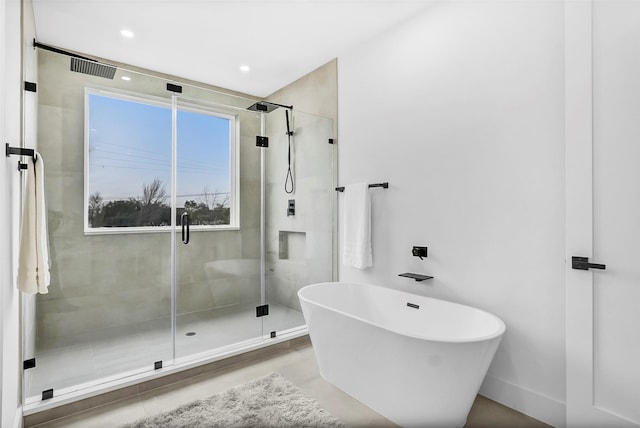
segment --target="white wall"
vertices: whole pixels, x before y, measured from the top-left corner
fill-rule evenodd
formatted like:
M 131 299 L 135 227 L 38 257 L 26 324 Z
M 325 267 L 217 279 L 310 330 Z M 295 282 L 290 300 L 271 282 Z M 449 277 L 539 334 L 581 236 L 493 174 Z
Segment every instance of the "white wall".
M 389 190 L 372 189 L 374 267 L 363 271 L 341 266 L 340 280 L 374 283 L 473 305 L 500 316 L 508 326 L 481 393 L 553 425 L 564 425 L 565 376 L 564 357 L 564 67 L 563 2 L 542 1 L 501 1 L 435 2 L 428 10 L 404 24 L 338 58 L 340 184 L 389 181 Z M 435 280 L 419 283 L 396 276 L 404 271 L 434 275 Z M 411 245 L 428 245 L 429 257 L 424 261 L 411 257 Z
M 15 283 L 14 257 L 18 226 L 15 222 L 19 193 L 19 173 L 17 169 L 17 158 L 13 157 L 7 158 L 3 156 L 0 166 L 0 206 L 12 208 L 0 210 L 0 307 L 1 311 L 0 322 L 1 338 L 0 342 L 1 368 L 1 413 L 0 422 L 2 427 L 15 427 L 21 425 L 20 398 L 20 376 L 19 301 Z M 21 23 L 21 2 L 17 0 L 0 1 L 0 52 L 4 52 L 0 58 L 0 142 L 5 149 L 3 144 L 20 145 L 21 133 Z

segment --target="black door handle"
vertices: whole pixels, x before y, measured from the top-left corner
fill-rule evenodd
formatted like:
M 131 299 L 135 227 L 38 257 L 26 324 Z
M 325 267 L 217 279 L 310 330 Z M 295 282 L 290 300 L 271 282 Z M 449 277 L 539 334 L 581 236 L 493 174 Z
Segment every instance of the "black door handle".
M 589 259 L 586 257 L 580 257 L 572 256 L 572 269 L 583 270 L 587 270 L 591 268 L 605 270 L 607 266 L 603 264 L 589 263 Z
M 181 216 L 182 241 L 184 245 L 189 243 L 189 216 L 187 212 L 183 212 Z

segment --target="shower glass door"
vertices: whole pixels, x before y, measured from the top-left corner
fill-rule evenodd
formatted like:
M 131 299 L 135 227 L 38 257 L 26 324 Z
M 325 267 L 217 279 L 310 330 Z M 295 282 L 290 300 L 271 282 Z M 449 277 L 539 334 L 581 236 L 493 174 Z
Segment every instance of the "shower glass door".
M 113 79 L 70 71 L 70 57 L 39 49 L 38 54 L 38 149 L 44 164 L 45 195 L 47 206 L 51 282 L 47 294 L 23 295 L 23 354 L 25 360 L 35 359 L 35 367 L 24 370 L 25 411 L 30 405 L 136 374 L 153 371 L 157 361 L 170 361 L 173 357 L 171 331 L 171 229 L 168 185 L 171 177 L 171 93 L 166 91 L 166 80 L 121 69 L 113 69 Z M 36 120 L 31 115 L 24 120 Z
M 175 341 L 176 359 L 197 357 L 199 353 L 224 352 L 224 348 L 232 345 L 236 348 L 244 342 L 261 338 L 261 320 L 256 317 L 256 308 L 260 303 L 260 149 L 255 146 L 255 138 L 260 132 L 260 115 L 247 110 L 248 100 L 234 99 L 238 107 L 207 102 L 207 94 L 199 88 L 184 87 L 182 96 L 175 98 L 175 163 L 175 258 L 176 308 Z

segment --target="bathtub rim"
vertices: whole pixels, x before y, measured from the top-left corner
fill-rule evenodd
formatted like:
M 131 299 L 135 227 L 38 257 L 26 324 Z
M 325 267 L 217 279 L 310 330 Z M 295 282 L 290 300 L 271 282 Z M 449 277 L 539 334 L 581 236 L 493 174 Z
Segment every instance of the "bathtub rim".
M 506 326 L 503 320 L 497 316 L 480 308 L 447 300 L 422 295 L 379 285 L 362 283 L 350 282 L 331 281 L 306 285 L 297 291 L 297 297 L 305 302 L 362 322 L 387 331 L 406 337 L 440 343 L 471 343 L 489 341 L 503 336 L 506 331 Z M 394 292 L 431 300 L 441 301 L 452 305 L 465 307 L 480 312 L 496 321 L 498 325 L 497 331 L 488 335 L 458 339 L 436 338 L 423 335 L 410 334 L 390 328 L 360 317 L 309 299 L 301 295 L 305 289 L 330 284 L 347 284 L 365 287 L 377 287 L 391 290 Z M 308 321 L 306 326 L 310 327 Z

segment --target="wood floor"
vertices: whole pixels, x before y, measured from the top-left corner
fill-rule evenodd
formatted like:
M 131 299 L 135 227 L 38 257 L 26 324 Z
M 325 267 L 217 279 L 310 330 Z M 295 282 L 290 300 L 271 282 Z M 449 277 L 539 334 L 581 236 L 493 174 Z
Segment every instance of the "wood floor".
M 349 426 L 354 427 L 392 427 L 396 425 L 322 379 L 319 374 L 313 351 L 309 343 L 303 343 L 299 346 L 279 350 L 253 361 L 240 361 L 236 364 L 183 380 L 140 394 L 74 414 L 66 415 L 58 419 L 32 426 L 40 428 L 94 428 L 113 427 L 178 407 L 194 400 L 204 398 L 232 387 L 273 372 L 279 373 L 293 383 L 308 395 L 316 399 L 322 407 Z M 481 396 L 478 396 L 469 415 L 466 427 L 471 428 L 536 428 L 548 427 L 548 425 Z

